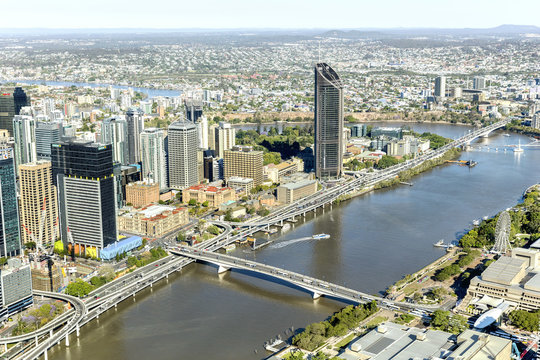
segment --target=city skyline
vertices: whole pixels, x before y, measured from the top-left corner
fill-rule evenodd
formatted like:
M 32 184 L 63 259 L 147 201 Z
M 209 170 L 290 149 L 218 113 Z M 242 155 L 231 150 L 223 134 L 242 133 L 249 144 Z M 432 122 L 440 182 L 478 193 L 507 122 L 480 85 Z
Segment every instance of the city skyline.
M 60 0 L 45 2 L 30 0 L 27 7 L 22 8 L 15 3 L 9 2 L 3 4 L 3 12 L 10 15 L 5 17 L 1 29 L 55 28 L 94 29 L 105 28 L 116 29 L 127 28 L 150 29 L 333 29 L 453 28 L 491 28 L 506 24 L 514 24 L 539 26 L 540 22 L 535 14 L 540 10 L 540 4 L 532 0 L 518 0 L 509 8 L 501 1 L 491 1 L 483 0 L 475 2 L 460 0 L 449 3 L 442 3 L 435 7 L 428 1 L 422 0 L 407 2 L 391 0 L 384 3 L 360 2 L 344 0 L 332 4 L 333 10 L 340 16 L 327 16 L 325 12 L 319 10 L 326 5 L 321 0 L 309 1 L 303 0 L 292 2 L 281 0 L 270 2 L 259 2 L 256 7 L 250 1 L 240 0 L 225 3 L 215 0 L 206 1 L 204 8 L 197 3 L 163 0 L 153 3 L 151 7 L 145 2 L 137 0 L 128 3 L 124 1 L 107 2 L 103 0 L 85 3 Z M 180 21 L 178 14 L 204 12 L 204 17 L 182 17 Z M 499 11 L 504 6 L 505 11 Z

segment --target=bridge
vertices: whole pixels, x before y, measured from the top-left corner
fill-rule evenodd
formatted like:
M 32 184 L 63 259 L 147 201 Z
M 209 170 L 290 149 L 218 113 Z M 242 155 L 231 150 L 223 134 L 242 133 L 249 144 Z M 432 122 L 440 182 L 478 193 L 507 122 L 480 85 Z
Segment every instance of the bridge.
M 24 339 L 13 337 L 0 342 L 2 344 L 25 341 L 30 342 L 6 358 L 35 359 L 43 355 L 47 360 L 47 350 L 64 339 L 69 347 L 69 335 L 75 332 L 79 335 L 80 327 L 112 308 L 116 308 L 119 303 L 130 298 L 134 299 L 137 293 L 164 279 L 196 260 L 205 261 L 227 268 L 236 268 L 260 273 L 287 282 L 312 293 L 315 298 L 323 295 L 358 303 L 375 300 L 381 307 L 394 307 L 402 310 L 421 309 L 431 311 L 436 308 L 417 305 L 394 302 L 357 291 L 285 270 L 220 254 L 213 254 L 214 251 L 271 226 L 278 224 L 283 225 L 283 221 L 294 221 L 297 216 L 304 216 L 310 211 L 316 211 L 319 207 L 331 206 L 336 199 L 373 186 L 382 181 L 393 179 L 403 171 L 414 168 L 426 161 L 436 159 L 452 148 L 465 145 L 476 139 L 504 126 L 510 122 L 510 118 L 476 130 L 436 150 L 431 150 L 416 158 L 373 173 L 357 175 L 353 179 L 325 189 L 289 205 L 283 207 L 261 220 L 243 223 L 209 222 L 223 228 L 224 232 L 215 238 L 185 249 L 193 249 L 201 252 L 193 253 L 170 251 L 177 256 L 170 256 L 136 270 L 95 290 L 83 302 L 78 299 L 69 299 L 63 294 L 54 294 L 63 297 L 73 305 L 75 310 L 71 310 L 63 314 L 51 324 L 35 332 L 24 335 Z M 62 326 L 57 333 L 52 330 Z M 38 338 L 46 338 L 40 344 Z M 233 232 L 232 226 L 238 227 Z
M 313 299 L 317 299 L 324 295 L 330 297 L 355 303 L 363 303 L 375 301 L 382 307 L 404 310 L 405 311 L 416 309 L 432 312 L 440 307 L 436 305 L 420 305 L 398 302 L 371 295 L 339 285 L 273 266 L 222 254 L 203 250 L 195 249 L 185 246 L 180 246 L 175 250 L 171 250 L 171 254 L 187 257 L 206 262 L 218 265 L 218 274 L 233 269 L 238 269 L 247 270 L 248 272 L 260 274 L 286 282 L 308 291 L 312 294 Z

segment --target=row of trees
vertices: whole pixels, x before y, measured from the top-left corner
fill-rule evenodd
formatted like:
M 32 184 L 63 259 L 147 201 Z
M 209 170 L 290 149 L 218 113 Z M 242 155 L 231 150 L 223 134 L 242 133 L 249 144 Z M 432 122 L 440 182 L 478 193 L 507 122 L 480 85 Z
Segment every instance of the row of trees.
M 435 276 L 435 279 L 442 282 L 450 278 L 451 277 L 461 273 L 462 271 L 461 269 L 466 267 L 472 262 L 480 255 L 480 251 L 476 250 L 472 250 L 468 249 L 465 254 L 462 254 L 456 262 L 441 269 L 438 272 Z
M 448 311 L 439 310 L 435 310 L 432 315 L 430 325 L 436 329 L 448 332 L 455 334 L 459 334 L 468 328 L 467 319 L 462 316 L 458 315 L 453 315 Z
M 356 306 L 350 305 L 337 312 L 329 319 L 325 321 L 308 325 L 305 330 L 293 337 L 292 343 L 300 348 L 310 351 L 312 351 L 321 346 L 329 337 L 336 336 L 344 336 L 349 330 L 358 326 L 365 319 L 378 311 L 377 303 L 374 301 L 370 303 Z

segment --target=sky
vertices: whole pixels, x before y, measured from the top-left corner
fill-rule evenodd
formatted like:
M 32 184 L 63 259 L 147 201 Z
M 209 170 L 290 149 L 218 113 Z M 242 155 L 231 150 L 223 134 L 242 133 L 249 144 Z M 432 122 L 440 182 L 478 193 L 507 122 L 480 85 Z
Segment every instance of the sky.
M 326 29 L 422 27 L 451 28 L 487 28 L 505 24 L 530 25 L 540 26 L 540 0 L 333 0 L 143 0 L 26 0 L 20 1 L 0 0 L 1 21 L 0 28 L 171 28 L 176 29 L 199 28 L 283 28 L 292 29 L 313 28 Z

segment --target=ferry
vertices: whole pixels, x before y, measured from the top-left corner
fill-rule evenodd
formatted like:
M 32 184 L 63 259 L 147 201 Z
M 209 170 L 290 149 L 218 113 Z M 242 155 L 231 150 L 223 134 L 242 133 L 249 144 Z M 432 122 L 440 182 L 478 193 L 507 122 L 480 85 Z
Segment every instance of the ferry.
M 315 240 L 322 239 L 326 239 L 330 238 L 330 235 L 328 234 L 324 234 L 325 233 L 321 234 L 318 234 L 312 235 L 312 239 L 317 239 Z
M 474 221 L 472 222 L 474 226 L 479 226 L 481 222 L 479 219 L 474 219 L 476 220 L 472 220 Z
M 503 135 L 503 136 L 508 137 L 512 136 L 511 135 L 506 133 L 504 134 Z
M 275 228 L 271 228 L 269 232 L 269 234 L 274 234 L 278 232 L 279 231 Z
M 286 232 L 286 231 L 290 230 L 291 226 L 289 223 L 285 223 L 282 228 L 281 230 L 282 232 Z
M 236 249 L 236 245 L 234 244 L 228 244 L 230 245 L 226 245 L 224 248 L 226 252 L 228 252 L 232 251 Z

